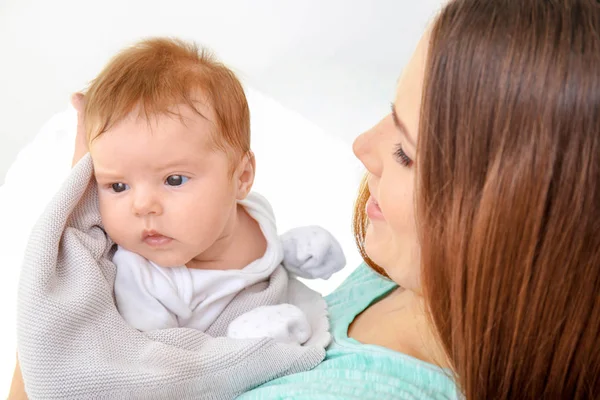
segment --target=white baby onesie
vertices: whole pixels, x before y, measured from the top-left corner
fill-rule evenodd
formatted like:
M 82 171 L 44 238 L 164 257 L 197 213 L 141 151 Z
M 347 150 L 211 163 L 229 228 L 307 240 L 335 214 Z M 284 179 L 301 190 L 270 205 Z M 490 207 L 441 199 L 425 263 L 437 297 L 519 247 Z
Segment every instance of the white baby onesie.
M 245 200 L 239 202 L 251 217 L 257 221 L 267 242 L 267 248 L 264 255 L 241 270 L 209 270 L 189 269 L 185 267 L 161 267 L 135 253 L 119 247 L 113 258 L 117 270 L 114 288 L 117 306 L 124 319 L 133 327 L 142 331 L 179 327 L 188 327 L 205 331 L 240 291 L 259 282 L 267 280 L 276 268 L 283 263 L 289 271 L 306 278 L 327 277 L 345 266 L 345 258 L 337 241 L 324 229 L 317 227 L 298 228 L 279 238 L 272 209 L 266 199 L 252 192 Z M 305 315 L 298 307 L 288 304 L 260 307 L 240 316 L 231 323 L 228 330 L 228 336 L 237 338 L 272 337 L 281 342 L 303 344 L 310 336 L 310 326 Z

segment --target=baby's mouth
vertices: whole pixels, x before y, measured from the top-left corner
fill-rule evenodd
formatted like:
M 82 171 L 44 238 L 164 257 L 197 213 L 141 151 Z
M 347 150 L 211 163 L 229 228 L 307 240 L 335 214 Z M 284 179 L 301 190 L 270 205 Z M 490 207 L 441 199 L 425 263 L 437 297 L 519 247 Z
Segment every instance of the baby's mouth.
M 142 241 L 152 247 L 161 247 L 166 245 L 170 243 L 173 239 L 160 233 L 160 232 L 153 230 L 143 230 L 141 237 Z

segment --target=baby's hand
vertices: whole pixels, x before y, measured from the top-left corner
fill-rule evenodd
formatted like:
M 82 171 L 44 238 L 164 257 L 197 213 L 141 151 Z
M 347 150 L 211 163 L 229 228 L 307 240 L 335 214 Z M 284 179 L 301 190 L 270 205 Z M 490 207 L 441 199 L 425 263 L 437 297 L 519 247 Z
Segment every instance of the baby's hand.
M 342 269 L 345 265 L 346 261 L 342 248 L 333 235 L 323 228 L 318 226 L 309 226 L 292 229 L 281 236 L 284 252 L 284 256 L 283 265 L 287 270 L 300 277 L 310 279 L 317 279 L 315 278 L 327 279 L 334 273 Z
M 238 317 L 232 321 L 228 327 L 227 336 L 236 339 L 245 339 L 269 337 L 283 343 L 300 345 L 306 342 L 310 338 L 312 333 L 310 325 L 304 312 L 294 305 L 288 304 L 278 304 L 280 305 L 262 306 L 254 309 Z
M 82 93 L 74 93 L 71 97 L 71 103 L 77 112 L 77 126 L 76 139 L 74 153 L 72 161 L 72 167 L 88 152 L 88 147 L 86 135 L 85 131 L 84 120 L 85 98 Z

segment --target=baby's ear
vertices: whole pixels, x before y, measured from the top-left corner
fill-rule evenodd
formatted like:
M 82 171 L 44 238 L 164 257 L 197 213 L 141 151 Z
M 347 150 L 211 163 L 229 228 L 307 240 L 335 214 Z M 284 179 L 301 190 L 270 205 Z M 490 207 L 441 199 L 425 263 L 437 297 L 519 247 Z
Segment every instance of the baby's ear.
M 255 159 L 254 155 L 252 151 L 248 151 L 243 157 L 238 167 L 238 173 L 236 174 L 237 180 L 237 190 L 238 188 L 237 199 L 243 201 L 250 192 L 252 188 L 254 180 L 256 167 L 255 163 Z

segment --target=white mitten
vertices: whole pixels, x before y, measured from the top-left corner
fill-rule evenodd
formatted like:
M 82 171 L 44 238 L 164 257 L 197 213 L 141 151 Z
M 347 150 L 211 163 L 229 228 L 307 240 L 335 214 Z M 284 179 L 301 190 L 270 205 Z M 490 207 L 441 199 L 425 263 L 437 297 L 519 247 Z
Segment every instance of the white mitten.
M 342 248 L 333 235 L 323 228 L 318 226 L 306 226 L 292 229 L 281 236 L 284 252 L 283 266 L 292 273 L 302 278 L 313 279 L 319 278 L 323 279 L 327 279 L 334 273 L 339 271 L 345 266 L 346 260 Z
M 310 325 L 304 313 L 300 308 L 290 304 L 277 304 L 279 305 L 262 306 L 245 313 L 233 320 L 228 327 L 227 337 L 237 339 L 244 339 L 268 337 L 273 338 L 279 342 L 290 344 L 296 344 L 300 345 L 306 342 L 310 338 L 312 333 Z

